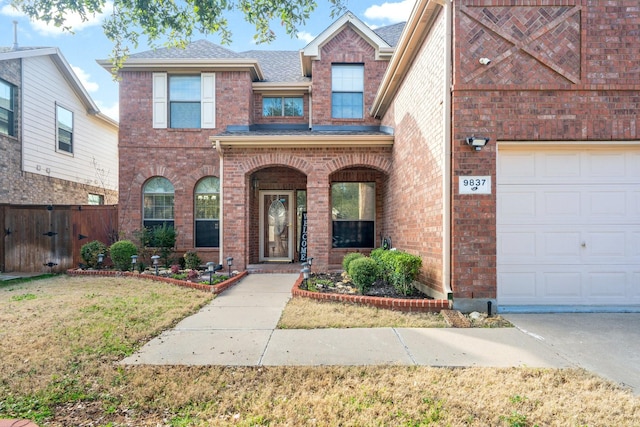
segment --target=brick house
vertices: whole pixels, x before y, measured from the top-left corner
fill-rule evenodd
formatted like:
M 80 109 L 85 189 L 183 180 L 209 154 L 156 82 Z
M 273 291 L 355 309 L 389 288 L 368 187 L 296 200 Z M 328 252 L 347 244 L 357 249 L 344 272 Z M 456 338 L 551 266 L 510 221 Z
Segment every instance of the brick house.
M 299 261 L 305 255 L 314 258 L 314 270 L 338 267 L 345 252 L 367 252 L 387 238 L 398 248 L 420 256 L 424 262 L 420 278 L 435 298 L 451 297 L 460 309 L 484 308 L 489 300 L 504 310 L 534 309 L 578 310 L 636 308 L 640 305 L 640 147 L 638 141 L 639 21 L 637 2 L 584 0 L 417 0 L 408 23 L 373 30 L 348 12 L 299 52 L 255 51 L 236 53 L 201 40 L 182 50 L 164 49 L 131 55 L 121 72 L 120 179 L 121 222 L 128 231 L 167 222 L 177 227 L 179 251 L 197 250 L 203 259 L 223 261 L 230 256 L 238 270 L 258 263 Z

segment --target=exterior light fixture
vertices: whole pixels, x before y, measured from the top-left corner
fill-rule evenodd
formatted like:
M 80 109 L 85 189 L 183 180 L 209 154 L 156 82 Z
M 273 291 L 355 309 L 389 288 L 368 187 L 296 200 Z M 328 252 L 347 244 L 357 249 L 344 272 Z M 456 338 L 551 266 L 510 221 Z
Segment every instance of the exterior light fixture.
M 252 180 L 252 183 L 253 189 L 259 189 L 259 179 L 256 177 L 255 176 Z
M 207 262 L 207 269 L 209 273 L 210 278 L 209 283 L 211 287 L 212 284 L 212 278 L 214 271 L 214 262 Z
M 226 260 L 228 268 L 229 273 L 229 277 L 231 277 L 231 267 L 233 264 L 233 258 L 231 257 L 227 257 Z
M 104 261 L 104 254 L 101 253 L 97 255 L 98 270 L 99 269 L 100 269 Z
M 131 256 L 132 272 L 136 271 L 135 270 L 135 268 L 137 261 L 138 256 L 137 255 L 133 255 Z
M 476 151 L 480 151 L 490 140 L 490 138 L 486 137 L 480 137 L 472 136 L 466 138 L 466 142 L 469 146 L 473 147 Z
M 313 257 L 309 257 L 307 259 L 307 263 L 308 263 L 310 270 L 313 262 L 314 257 L 313 259 Z
M 151 258 L 153 262 L 153 264 L 155 268 L 155 275 L 157 276 L 159 275 L 158 266 L 160 256 L 158 255 L 153 255 Z
M 305 286 L 307 286 L 307 282 L 309 278 L 310 270 L 311 269 L 307 266 L 303 266 L 305 267 L 301 270 L 302 276 L 303 274 L 303 279 Z

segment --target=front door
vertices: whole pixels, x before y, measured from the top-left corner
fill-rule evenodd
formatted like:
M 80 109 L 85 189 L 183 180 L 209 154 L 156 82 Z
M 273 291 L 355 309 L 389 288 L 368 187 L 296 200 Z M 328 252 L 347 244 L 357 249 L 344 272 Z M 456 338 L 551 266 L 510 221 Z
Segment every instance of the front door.
M 293 245 L 294 230 L 292 226 L 293 222 L 293 210 L 291 204 L 294 199 L 294 193 L 281 191 L 260 191 L 260 261 L 281 261 L 292 262 L 293 256 L 294 243 Z

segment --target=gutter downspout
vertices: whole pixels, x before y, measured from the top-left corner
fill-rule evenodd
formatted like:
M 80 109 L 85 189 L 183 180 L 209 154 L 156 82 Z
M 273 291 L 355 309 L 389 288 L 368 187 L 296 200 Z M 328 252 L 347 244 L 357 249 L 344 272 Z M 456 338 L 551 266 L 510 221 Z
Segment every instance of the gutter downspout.
M 309 92 L 308 90 L 309 96 L 309 104 L 308 108 L 309 116 L 309 129 L 311 130 L 313 129 L 312 108 L 312 85 L 309 85 Z
M 219 156 L 219 164 L 220 202 L 219 232 L 219 264 L 224 265 L 223 261 L 224 259 L 223 249 L 224 247 L 224 207 L 225 203 L 223 203 L 224 199 L 224 195 L 223 191 L 224 173 L 223 150 L 220 143 L 220 140 L 215 140 L 215 148 Z
M 444 257 L 443 270 L 443 287 L 449 301 L 453 304 L 453 292 L 451 286 L 451 266 L 452 256 L 451 247 L 452 235 L 451 222 L 452 208 L 451 204 L 452 196 L 452 178 L 451 174 L 452 168 L 452 130 L 451 126 L 452 118 L 452 63 L 453 57 L 452 53 L 453 45 L 453 0 L 444 0 L 446 33 L 445 36 L 445 96 L 444 118 L 445 128 L 443 162 L 444 166 L 443 183 L 443 203 L 444 207 L 443 218 L 443 253 Z

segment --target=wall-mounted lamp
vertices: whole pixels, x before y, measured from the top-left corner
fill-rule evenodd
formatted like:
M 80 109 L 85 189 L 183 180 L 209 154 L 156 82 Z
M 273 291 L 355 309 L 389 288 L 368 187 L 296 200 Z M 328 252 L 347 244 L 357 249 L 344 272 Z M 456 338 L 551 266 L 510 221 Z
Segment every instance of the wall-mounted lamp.
M 473 147 L 476 151 L 480 151 L 490 140 L 490 138 L 486 137 L 478 137 L 472 136 L 466 138 L 466 142 L 469 146 Z
M 259 189 L 259 179 L 256 177 L 255 176 L 252 180 L 252 185 L 255 190 Z

